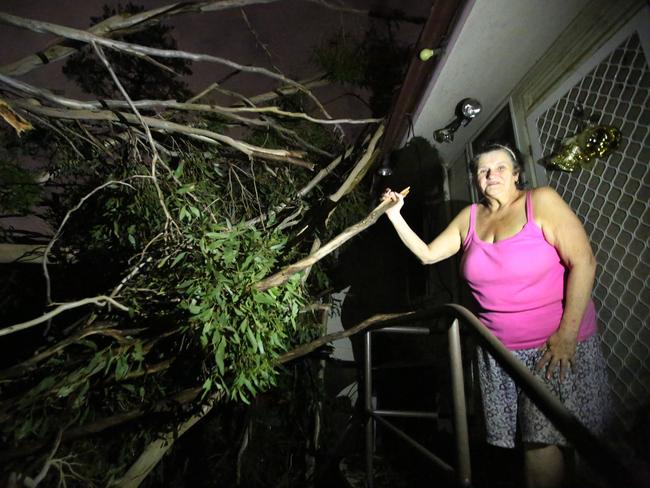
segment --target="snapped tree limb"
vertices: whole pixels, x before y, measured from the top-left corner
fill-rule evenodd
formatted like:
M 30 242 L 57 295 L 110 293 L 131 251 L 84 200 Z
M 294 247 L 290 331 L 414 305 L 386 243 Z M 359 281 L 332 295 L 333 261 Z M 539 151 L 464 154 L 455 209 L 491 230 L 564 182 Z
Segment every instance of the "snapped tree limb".
M 374 224 L 385 211 L 397 203 L 387 200 L 381 203 L 359 222 L 347 228 L 342 232 L 320 248 L 315 252 L 293 264 L 286 267 L 277 273 L 262 280 L 253 285 L 253 288 L 263 291 L 273 287 L 278 286 L 288 281 L 291 276 L 308 268 L 332 252 L 350 239 L 369 227 Z M 409 192 L 409 188 L 406 188 L 399 193 L 405 197 Z
M 166 109 L 213 113 L 231 117 L 238 121 L 255 123 L 255 119 L 237 117 L 237 114 L 272 114 L 284 117 L 306 120 L 318 124 L 328 125 L 339 124 L 363 125 L 381 122 L 383 118 L 372 118 L 358 119 L 354 118 L 324 119 L 313 117 L 301 112 L 291 112 L 283 110 L 276 106 L 225 107 L 213 104 L 203 104 L 184 102 L 178 102 L 174 100 L 134 100 L 130 102 L 118 100 L 86 101 L 77 100 L 57 95 L 46 89 L 38 88 L 6 75 L 0 74 L 0 81 L 8 86 L 30 95 L 42 98 L 70 109 L 100 110 L 106 107 L 113 109 L 135 108 L 140 109 Z M 260 125 L 269 125 L 263 121 L 258 121 Z M 3 103 L 0 99 L 0 108 Z
M 379 152 L 376 149 L 377 144 L 384 131 L 384 125 L 382 124 L 376 129 L 362 158 L 357 163 L 344 182 L 335 193 L 329 196 L 330 200 L 336 203 L 344 196 L 353 190 L 356 186 L 363 178 L 372 165 Z
M 269 149 L 252 145 L 212 131 L 188 126 L 151 117 L 143 116 L 144 121 L 152 128 L 162 132 L 184 134 L 211 144 L 225 144 L 251 157 L 257 157 L 269 160 L 283 161 L 312 170 L 315 164 L 301 160 L 303 153 L 295 151 L 278 149 Z M 140 125 L 138 118 L 133 114 L 120 112 L 119 116 L 111 111 L 96 111 L 63 109 L 48 107 L 20 100 L 12 100 L 12 105 L 33 113 L 49 117 L 73 120 L 101 120 L 121 123 L 120 117 L 130 124 Z
M 161 435 L 160 438 L 148 444 L 142 453 L 123 476 L 109 485 L 110 487 L 123 488 L 137 488 L 148 475 L 155 467 L 169 449 L 173 446 L 174 442 L 210 412 L 215 404 L 223 397 L 223 393 L 219 392 L 211 396 L 211 397 L 198 413 Z
M 29 130 L 33 128 L 31 124 L 26 120 L 22 117 L 14 112 L 11 108 L 5 101 L 0 98 L 0 117 L 6 121 L 9 125 L 13 127 L 17 134 L 19 135 L 23 132 Z

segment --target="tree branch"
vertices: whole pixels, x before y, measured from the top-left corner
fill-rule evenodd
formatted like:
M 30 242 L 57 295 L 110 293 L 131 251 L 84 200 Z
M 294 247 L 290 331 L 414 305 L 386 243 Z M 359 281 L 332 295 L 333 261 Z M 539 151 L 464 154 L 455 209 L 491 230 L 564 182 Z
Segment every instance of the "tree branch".
M 105 107 L 120 109 L 127 108 L 136 109 L 156 109 L 160 108 L 167 109 L 205 112 L 210 113 L 216 113 L 227 116 L 233 116 L 239 113 L 249 113 L 260 114 L 269 113 L 289 118 L 303 119 L 314 123 L 326 125 L 339 124 L 345 124 L 358 125 L 382 122 L 382 118 L 353 119 L 349 118 L 335 119 L 323 119 L 310 116 L 302 112 L 293 112 L 285 111 L 276 106 L 226 107 L 213 104 L 201 104 L 185 102 L 178 102 L 174 100 L 147 100 L 125 101 L 114 100 L 90 101 L 80 101 L 57 95 L 46 89 L 40 89 L 21 81 L 5 75 L 0 74 L 0 81 L 13 88 L 30 95 L 45 99 L 67 108 L 76 109 L 99 110 Z M 255 122 L 251 119 L 238 117 L 234 120 L 245 122 Z M 261 121 L 257 121 L 264 125 L 269 125 Z
M 332 333 L 318 338 L 308 343 L 297 347 L 292 350 L 285 353 L 278 358 L 276 362 L 282 364 L 306 355 L 324 345 L 330 342 L 354 335 L 366 329 L 375 324 L 389 320 L 400 318 L 408 317 L 416 314 L 415 310 L 410 312 L 379 314 L 374 315 L 358 324 L 346 330 Z
M 121 304 L 112 298 L 104 295 L 100 295 L 95 297 L 87 298 L 78 301 L 65 303 L 59 305 L 55 309 L 29 321 L 17 324 L 0 329 L 0 336 L 4 336 L 23 330 L 27 329 L 47 321 L 65 311 L 91 304 L 102 306 L 109 304 L 123 311 L 129 311 L 129 308 Z
M 211 144 L 225 144 L 251 157 L 258 157 L 264 159 L 282 161 L 313 170 L 314 164 L 302 160 L 303 152 L 280 149 L 270 149 L 252 145 L 209 130 L 190 127 L 169 121 L 143 116 L 146 123 L 151 127 L 162 132 L 184 134 Z M 120 117 L 130 124 L 139 125 L 139 120 L 131 113 L 120 113 L 120 115 L 110 111 L 96 111 L 61 109 L 42 106 L 19 100 L 12 100 L 12 105 L 37 114 L 52 117 L 73 120 L 105 120 L 121 123 Z
M 293 86 L 308 96 L 319 108 L 329 120 L 331 117 L 316 97 L 306 88 L 295 81 L 282 75 L 261 67 L 242 65 L 228 59 L 212 55 L 192 53 L 185 51 L 154 48 L 108 39 L 83 31 L 46 22 L 23 18 L 2 12 L 0 12 L 0 22 L 17 27 L 28 29 L 36 32 L 49 33 L 87 43 L 95 42 L 100 45 L 135 55 L 139 57 L 148 56 L 153 56 L 165 58 L 178 58 L 201 62 L 212 62 L 221 64 L 241 71 L 263 75 Z
M 300 190 L 297 192 L 296 196 L 301 199 L 303 198 L 315 187 L 340 164 L 343 160 L 348 158 L 352 152 L 352 148 L 351 147 L 346 150 L 344 154 L 339 156 L 335 159 L 327 166 L 319 171 L 317 175 Z M 285 209 L 288 205 L 285 203 L 281 203 L 269 211 L 266 212 L 259 216 L 247 221 L 245 225 L 254 225 L 263 220 L 267 219 L 269 215 L 278 213 Z
M 379 140 L 383 134 L 384 130 L 384 126 L 380 125 L 374 133 L 364 154 L 352 170 L 346 179 L 337 191 L 328 197 L 331 201 L 336 203 L 344 196 L 351 192 L 363 178 L 372 165 L 377 156 L 379 151 L 375 149 Z
M 40 482 L 44 480 L 50 467 L 51 467 L 54 456 L 58 450 L 61 442 L 63 429 L 59 429 L 53 446 L 50 452 L 45 460 L 44 464 L 42 468 L 34 479 L 32 484 L 30 484 L 30 488 L 34 488 L 40 484 Z
M 387 200 L 381 203 L 359 222 L 349 227 L 320 248 L 315 252 L 293 264 L 286 267 L 277 273 L 262 280 L 253 285 L 253 288 L 263 291 L 273 287 L 278 286 L 288 281 L 291 276 L 311 266 L 339 247 L 350 239 L 369 227 L 374 224 L 385 211 L 397 203 Z M 402 196 L 408 195 L 409 187 L 401 191 Z
M 163 194 L 157 179 L 156 163 L 160 158 L 149 127 L 138 110 L 134 105 L 125 89 L 118 78 L 104 54 L 100 46 L 94 42 L 90 43 L 98 56 L 106 68 L 114 82 L 130 107 L 140 122 L 143 127 L 152 152 L 151 165 L 151 176 L 158 198 L 160 204 L 166 218 L 165 231 L 171 222 L 175 227 L 178 228 L 169 212 L 165 203 Z
M 148 409 L 143 407 L 99 419 L 80 426 L 65 430 L 62 436 L 62 442 L 66 442 L 103 432 L 108 429 L 116 427 L 141 417 L 151 411 L 160 411 L 170 404 L 170 402 L 183 405 L 195 400 L 202 391 L 202 387 L 192 387 L 181 391 L 170 397 L 165 398 L 158 402 Z M 38 451 L 44 447 L 45 443 L 41 442 L 16 448 L 10 451 L 0 451 L 0 462 L 6 462 L 10 460 L 30 455 Z
M 144 450 L 138 458 L 121 478 L 113 482 L 108 486 L 120 488 L 137 488 L 148 475 L 155 467 L 165 454 L 173 445 L 176 440 L 211 411 L 214 405 L 224 395 L 220 392 L 216 392 L 209 400 L 207 404 L 203 405 L 199 413 L 196 414 L 172 429 L 162 434 L 160 438 L 148 444 Z
M 127 178 L 123 181 L 109 181 L 97 187 L 87 194 L 78 202 L 76 206 L 69 210 L 64 217 L 56 232 L 47 245 L 43 253 L 43 257 L 42 264 L 44 275 L 46 282 L 46 302 L 49 306 L 51 302 L 51 285 L 49 273 L 47 265 L 48 261 L 47 260 L 48 256 L 51 251 L 54 244 L 59 237 L 70 216 L 83 205 L 85 201 L 97 192 L 106 187 L 112 185 L 123 185 L 132 188 L 134 188 L 124 181 L 139 178 L 149 178 L 148 176 L 136 175 Z
M 271 101 L 283 96 L 288 96 L 297 93 L 298 89 L 295 87 L 285 85 L 273 91 L 257 95 L 249 98 L 249 99 L 253 104 L 257 104 Z M 330 85 L 331 81 L 326 78 L 324 74 L 317 74 L 311 78 L 299 81 L 299 84 L 309 89 Z
M 367 10 L 357 9 L 345 6 L 346 5 L 336 5 L 326 0 L 307 0 L 313 3 L 317 4 L 329 9 L 345 13 L 370 17 L 373 17 L 389 21 L 401 21 L 416 24 L 423 24 L 428 20 L 424 17 L 407 16 L 398 11 L 394 11 L 392 15 L 386 14 L 382 12 Z
M 140 31 L 169 17 L 187 13 L 223 10 L 257 4 L 272 3 L 278 0 L 213 0 L 200 2 L 178 2 L 154 9 L 137 13 L 131 15 L 119 14 L 111 17 L 89 28 L 88 32 L 98 36 L 107 37 Z M 0 73 L 18 76 L 49 63 L 55 62 L 65 58 L 77 51 L 77 48 L 60 43 L 52 46 L 36 54 L 30 55 L 10 64 L 0 67 Z
M 256 31 L 253 27 L 248 17 L 243 8 L 241 8 L 240 12 L 247 26 L 249 31 L 252 35 L 256 43 L 263 51 L 267 57 L 271 66 L 279 73 L 283 72 L 278 66 L 274 64 L 273 57 L 266 44 L 261 41 Z
M 51 347 L 39 353 L 18 364 L 16 364 L 0 372 L 0 381 L 19 377 L 33 370 L 39 363 L 63 350 L 68 346 L 76 343 L 88 337 L 95 335 L 102 335 L 114 338 L 119 342 L 124 341 L 123 331 L 103 325 L 95 325 L 95 327 L 90 329 L 85 329 L 74 335 L 57 343 Z

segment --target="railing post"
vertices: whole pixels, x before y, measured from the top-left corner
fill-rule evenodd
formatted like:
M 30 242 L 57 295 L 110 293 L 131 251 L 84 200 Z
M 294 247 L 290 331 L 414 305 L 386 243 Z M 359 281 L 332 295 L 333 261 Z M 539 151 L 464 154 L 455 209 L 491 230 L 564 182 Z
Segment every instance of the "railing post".
M 453 321 L 448 331 L 448 336 L 451 374 L 453 407 L 455 436 L 456 442 L 456 471 L 457 481 L 459 486 L 471 486 L 471 470 L 469 444 L 463 369 L 461 348 L 459 326 L 459 321 L 456 317 Z
M 364 335 L 364 405 L 366 417 L 365 436 L 365 444 L 366 484 L 367 488 L 373 488 L 374 483 L 373 458 L 375 448 L 374 443 L 374 439 L 375 421 L 372 415 L 373 408 L 372 403 L 372 371 L 371 332 L 367 331 Z

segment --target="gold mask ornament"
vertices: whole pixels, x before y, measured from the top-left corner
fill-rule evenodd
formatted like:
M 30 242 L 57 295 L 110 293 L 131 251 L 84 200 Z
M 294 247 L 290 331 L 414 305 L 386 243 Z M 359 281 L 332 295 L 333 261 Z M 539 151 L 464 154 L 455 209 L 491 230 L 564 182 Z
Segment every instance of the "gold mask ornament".
M 583 131 L 574 136 L 563 141 L 562 148 L 555 154 L 549 157 L 546 164 L 549 169 L 558 169 L 563 171 L 572 172 L 578 168 L 589 169 L 592 167 L 594 158 L 603 158 L 607 156 L 618 147 L 621 139 L 621 133 L 616 127 L 605 125 L 588 125 Z

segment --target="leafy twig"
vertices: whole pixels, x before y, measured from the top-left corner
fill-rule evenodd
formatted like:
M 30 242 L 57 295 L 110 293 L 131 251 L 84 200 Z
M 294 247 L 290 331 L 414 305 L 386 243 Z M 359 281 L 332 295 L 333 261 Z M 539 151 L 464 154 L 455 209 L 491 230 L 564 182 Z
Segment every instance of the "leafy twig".
M 80 200 L 75 206 L 67 212 L 57 230 L 47 245 L 43 254 L 43 260 L 42 265 L 46 283 L 46 304 L 51 304 L 51 283 L 47 263 L 47 258 L 55 243 L 61 234 L 65 225 L 72 214 L 80 208 L 89 198 L 102 189 L 112 185 L 124 185 L 134 190 L 133 186 L 129 185 L 126 181 L 141 178 L 150 178 L 149 176 L 141 175 L 135 175 L 122 180 L 111 180 L 95 188 L 83 197 Z
M 101 48 L 97 43 L 93 42 L 91 44 L 100 59 L 108 71 L 112 79 L 138 119 L 143 127 L 147 136 L 148 141 L 151 147 L 152 154 L 151 163 L 151 177 L 158 196 L 159 202 L 166 218 L 165 228 L 167 229 L 170 223 L 174 225 L 177 230 L 178 226 L 174 221 L 169 212 L 165 203 L 163 194 L 157 179 L 156 163 L 160 158 L 150 130 L 139 111 L 134 105 L 125 89 L 119 80 L 116 74 L 110 65 Z

